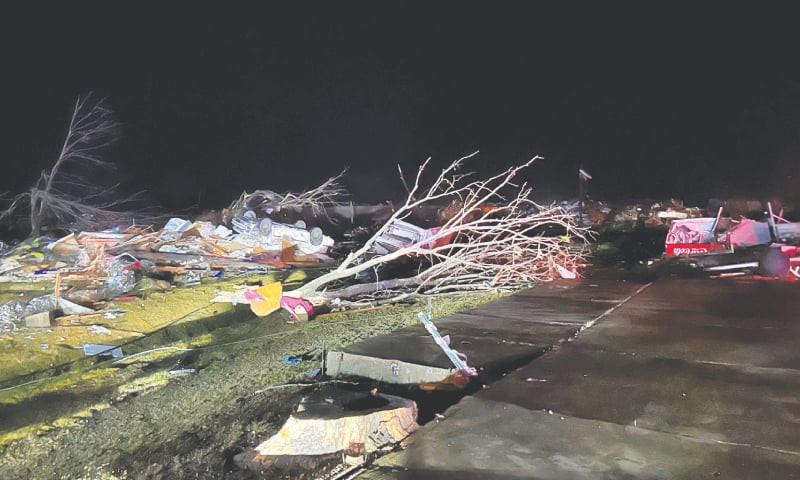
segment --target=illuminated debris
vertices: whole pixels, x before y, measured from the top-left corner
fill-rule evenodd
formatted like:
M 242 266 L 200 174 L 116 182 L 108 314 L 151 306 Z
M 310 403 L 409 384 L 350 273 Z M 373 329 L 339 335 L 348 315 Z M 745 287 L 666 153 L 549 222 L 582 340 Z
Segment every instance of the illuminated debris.
M 315 309 L 313 305 L 307 300 L 300 298 L 283 295 L 280 299 L 280 307 L 288 311 L 293 321 L 306 321 L 314 315 Z
M 345 300 L 379 293 L 384 300 L 395 295 L 433 294 L 469 290 L 511 290 L 540 281 L 577 276 L 584 265 L 583 254 L 585 229 L 575 224 L 573 217 L 561 208 L 537 206 L 530 198 L 530 187 L 514 184 L 517 173 L 531 165 L 535 159 L 482 180 L 475 180 L 459 171 L 463 158 L 446 168 L 427 191 L 420 184 L 425 164 L 421 168 L 405 203 L 396 207 L 387 205 L 367 208 L 349 207 L 351 226 L 358 215 L 373 212 L 367 238 L 339 251 L 341 263 L 328 256 L 337 243 L 307 216 L 309 210 L 334 225 L 330 212 L 339 220 L 349 208 L 335 199 L 341 193 L 336 176 L 318 188 L 299 194 L 276 194 L 267 190 L 244 195 L 220 216 L 212 221 L 170 218 L 161 229 L 120 226 L 110 230 L 70 234 L 30 254 L 68 258 L 72 265 L 57 265 L 39 258 L 29 267 L 56 278 L 55 294 L 95 308 L 99 302 L 125 295 L 143 275 L 166 280 L 177 286 L 195 285 L 227 269 L 286 268 L 290 266 L 332 267 L 332 271 L 326 272 L 294 291 L 284 293 L 280 303 L 297 322 L 313 315 L 313 307 L 338 298 Z M 233 303 L 250 303 L 250 299 L 234 294 L 227 299 Z M 257 305 L 258 315 L 265 315 L 274 310 Z M 358 284 L 364 276 L 374 281 Z
M 393 221 L 386 227 L 385 231 L 376 238 L 372 248 L 376 255 L 385 255 L 396 251 L 402 248 L 407 248 L 417 244 L 422 248 L 433 248 L 439 246 L 445 245 L 451 240 L 452 236 L 442 237 L 436 236 L 441 227 L 435 227 L 431 229 L 424 229 L 412 224 L 398 219 Z
M 214 303 L 249 304 L 253 313 L 261 317 L 265 316 L 281 308 L 287 311 L 293 321 L 307 321 L 315 314 L 315 307 L 311 302 L 302 298 L 284 295 L 282 293 L 282 285 L 279 281 L 256 288 L 245 287 L 231 292 L 220 292 L 210 301 Z
M 249 289 L 244 292 L 244 297 L 250 301 L 250 308 L 257 316 L 262 317 L 267 315 L 280 308 L 280 302 L 282 291 L 282 286 L 280 282 L 275 282 L 260 287 L 254 290 Z
M 708 272 L 724 275 L 734 274 L 755 273 L 769 277 L 782 277 L 797 278 L 800 261 L 798 250 L 800 243 L 800 223 L 787 221 L 779 214 L 772 212 L 772 205 L 767 203 L 767 221 L 757 221 L 745 218 L 735 220 L 729 217 L 722 217 L 724 207 L 720 206 L 716 217 L 673 220 L 665 241 L 665 252 L 668 257 L 686 257 L 685 263 Z
M 325 253 L 334 245 L 333 239 L 323 234 L 322 230 L 318 227 L 307 229 L 304 221 L 299 221 L 292 225 L 275 222 L 268 217 L 258 218 L 255 212 L 248 210 L 240 217 L 233 218 L 233 228 L 237 233 L 234 240 L 253 247 L 260 247 L 268 251 L 280 252 L 288 247 L 298 249 L 302 254 L 309 255 Z
M 239 466 L 259 472 L 267 470 L 275 474 L 285 474 L 340 463 L 343 455 L 362 458 L 386 448 L 390 448 L 418 429 L 416 403 L 410 400 L 377 392 L 357 392 L 334 388 L 322 388 L 303 399 L 297 410 L 287 421 L 278 433 L 251 450 L 238 455 L 234 459 Z

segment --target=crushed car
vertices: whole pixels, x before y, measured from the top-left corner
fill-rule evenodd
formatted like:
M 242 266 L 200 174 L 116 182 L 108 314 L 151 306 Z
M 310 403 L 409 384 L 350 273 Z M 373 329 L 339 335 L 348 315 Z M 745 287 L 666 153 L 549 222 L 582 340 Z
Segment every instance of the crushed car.
M 716 216 L 673 220 L 665 240 L 665 256 L 675 264 L 685 266 L 711 274 L 730 275 L 756 274 L 767 277 L 780 278 L 784 277 L 800 278 L 800 222 L 788 222 L 782 215 L 773 213 L 771 204 L 767 204 L 766 220 L 761 221 L 744 218 L 738 220 L 722 216 L 724 207 L 720 207 Z

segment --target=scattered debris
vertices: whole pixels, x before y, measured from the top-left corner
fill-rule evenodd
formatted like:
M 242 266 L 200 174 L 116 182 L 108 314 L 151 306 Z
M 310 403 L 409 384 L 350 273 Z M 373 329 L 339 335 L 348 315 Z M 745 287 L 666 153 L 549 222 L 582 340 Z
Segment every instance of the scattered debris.
M 329 269 L 293 291 L 284 292 L 280 282 L 232 292 L 219 292 L 211 301 L 248 304 L 256 315 L 265 316 L 281 308 L 289 312 L 290 322 L 306 321 L 335 300 L 339 310 L 358 297 L 378 295 L 395 300 L 418 293 L 432 294 L 468 290 L 507 290 L 556 278 L 577 278 L 584 263 L 582 255 L 586 231 L 575 225 L 571 215 L 558 207 L 540 207 L 529 200 L 530 189 L 523 184 L 509 201 L 499 195 L 499 190 L 513 188 L 512 179 L 536 159 L 479 182 L 463 183 L 464 175 L 456 171 L 469 156 L 456 161 L 445 170 L 423 196 L 419 181 L 426 165 L 422 165 L 409 196 L 404 205 L 349 206 L 342 203 L 341 174 L 306 192 L 279 194 L 267 190 L 245 193 L 218 217 L 205 217 L 202 221 L 173 216 L 162 227 L 118 225 L 105 230 L 72 232 L 58 239 L 37 238 L 6 251 L 0 262 L 0 279 L 15 282 L 54 282 L 53 297 L 84 309 L 79 312 L 59 306 L 34 307 L 21 303 L 0 307 L 0 330 L 14 331 L 27 316 L 62 308 L 64 315 L 102 314 L 105 320 L 114 320 L 124 312 L 112 308 L 104 310 L 109 302 L 138 301 L 151 292 L 174 287 L 188 287 L 238 272 L 261 272 L 295 267 L 323 267 Z M 323 233 L 322 226 L 330 227 L 343 219 L 350 219 L 350 230 L 338 225 L 341 242 Z M 28 324 L 47 325 L 42 316 Z
M 441 227 L 435 227 L 431 229 L 424 229 L 399 219 L 397 219 L 388 224 L 385 229 L 374 241 L 372 245 L 372 251 L 375 255 L 380 256 L 395 252 L 403 248 L 407 248 L 416 245 L 423 249 L 431 249 L 440 246 L 446 245 L 452 238 L 453 234 L 439 237 L 436 235 L 441 229 Z

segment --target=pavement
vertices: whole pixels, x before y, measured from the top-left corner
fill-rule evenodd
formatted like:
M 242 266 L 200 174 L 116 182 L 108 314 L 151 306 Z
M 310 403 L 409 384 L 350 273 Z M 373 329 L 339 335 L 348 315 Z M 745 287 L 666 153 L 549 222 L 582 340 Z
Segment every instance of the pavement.
M 450 337 L 450 347 L 465 355 L 469 366 L 480 371 L 479 382 L 491 382 L 498 376 L 547 352 L 555 345 L 571 337 L 606 314 L 608 310 L 626 301 L 647 284 L 615 278 L 595 278 L 584 282 L 560 281 L 541 285 L 469 310 L 435 319 L 435 324 L 439 332 Z M 384 335 L 372 337 L 342 350 L 328 352 L 326 373 L 331 376 L 348 375 L 370 378 L 381 382 L 410 385 L 442 383 L 446 384 L 452 380 L 456 367 L 422 325 L 418 324 Z
M 515 295 L 500 308 L 491 304 L 455 317 L 463 321 L 471 314 L 486 325 L 509 325 L 531 345 L 551 344 L 553 348 L 447 409 L 442 420 L 429 422 L 406 440 L 405 449 L 383 456 L 357 478 L 362 479 L 492 478 L 565 479 L 800 479 L 800 289 L 799 283 L 740 279 L 686 279 L 666 277 L 649 284 L 590 278 L 568 284 L 544 285 Z M 553 328 L 559 325 L 569 328 L 556 335 Z M 535 338 L 538 326 L 542 326 L 541 342 Z M 563 336 L 578 325 L 579 334 Z

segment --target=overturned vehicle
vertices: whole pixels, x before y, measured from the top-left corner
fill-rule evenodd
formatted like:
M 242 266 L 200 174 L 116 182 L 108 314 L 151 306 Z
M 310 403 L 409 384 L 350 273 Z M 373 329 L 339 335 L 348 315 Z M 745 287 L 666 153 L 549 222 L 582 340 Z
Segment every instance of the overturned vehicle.
M 782 212 L 776 215 L 768 202 L 766 220 L 760 221 L 744 218 L 738 220 L 722 216 L 723 208 L 719 209 L 716 217 L 709 217 L 673 220 L 665 241 L 665 255 L 673 264 L 688 267 L 696 271 L 725 276 L 756 274 L 764 277 L 800 279 L 800 222 L 789 222 L 784 218 Z

